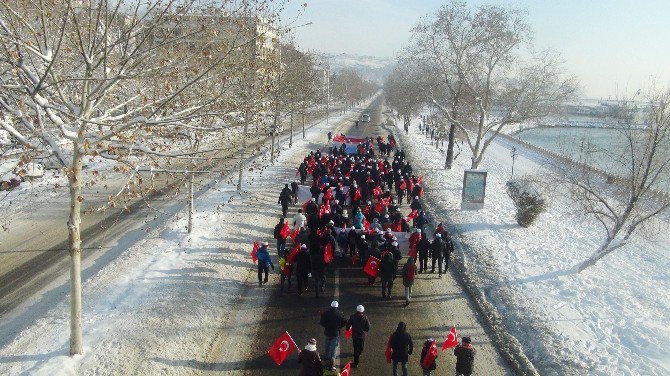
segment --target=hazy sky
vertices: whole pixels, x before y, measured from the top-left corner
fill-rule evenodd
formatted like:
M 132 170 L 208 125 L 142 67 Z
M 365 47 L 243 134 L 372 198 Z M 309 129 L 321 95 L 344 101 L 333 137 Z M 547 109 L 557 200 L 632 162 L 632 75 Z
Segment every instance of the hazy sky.
M 651 78 L 655 76 L 664 88 L 670 85 L 670 0 L 640 0 L 636 1 L 606 0 L 477 0 L 467 2 L 473 4 L 507 4 L 528 10 L 528 19 L 535 33 L 535 46 L 539 49 L 551 48 L 561 53 L 566 62 L 567 71 L 577 76 L 583 88 L 584 96 L 592 98 L 608 97 L 617 93 L 628 92 L 646 88 Z M 298 44 L 303 48 L 333 53 L 343 52 L 392 58 L 400 48 L 407 43 L 410 29 L 423 17 L 434 12 L 444 1 L 426 0 L 304 0 L 292 3 L 286 13 L 294 14 L 300 4 L 307 3 L 304 13 L 295 24 L 310 22 L 314 24 L 294 30 Z

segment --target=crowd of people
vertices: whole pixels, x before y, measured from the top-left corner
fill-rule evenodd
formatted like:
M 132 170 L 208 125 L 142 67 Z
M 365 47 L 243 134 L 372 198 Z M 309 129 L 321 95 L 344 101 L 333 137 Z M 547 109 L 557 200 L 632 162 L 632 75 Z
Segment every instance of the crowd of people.
M 278 202 L 282 209 L 282 215 L 274 229 L 280 273 L 280 291 L 291 291 L 294 277 L 298 296 L 310 288 L 310 277 L 316 298 L 325 291 L 327 269 L 337 260 L 366 269 L 369 259 L 373 257 L 380 262 L 376 274 L 368 274 L 368 284 L 372 286 L 379 276 L 383 299 L 392 299 L 394 282 L 400 274 L 404 288 L 405 306 L 410 304 L 415 275 L 419 273 L 435 273 L 436 264 L 438 277 L 446 272 L 453 247 L 449 234 L 441 223 L 435 229 L 431 240 L 428 236 L 428 222 L 421 200 L 423 195 L 422 176 L 416 176 L 403 151 L 398 149 L 392 134 L 387 137 L 365 138 L 356 143 L 354 153 L 349 152 L 354 148 L 345 142 L 329 148 L 328 152 L 314 151 L 305 156 L 295 173 L 301 180 L 286 184 L 279 195 Z M 370 329 L 370 323 L 361 304 L 347 320 L 338 309 L 338 301 L 333 301 L 330 308 L 322 314 L 320 323 L 324 327 L 325 341 L 325 353 L 323 361 L 316 350 L 316 340 L 311 339 L 299 356 L 303 375 L 320 375 L 330 372 L 342 328 L 350 332 L 354 347 L 353 367 L 357 367 L 363 350 L 366 334 Z M 405 376 L 408 355 L 412 355 L 412 343 L 404 323 L 400 323 L 389 341 L 392 355 L 394 374 L 399 363 Z M 275 268 L 268 251 L 269 244 L 265 241 L 257 252 L 259 285 L 267 284 L 269 268 Z M 401 268 L 403 257 L 398 236 L 407 239 L 407 258 Z M 291 221 L 287 218 L 290 205 L 301 205 Z M 425 375 L 429 375 L 435 364 L 423 367 Z M 428 258 L 433 262 L 428 270 Z M 401 209 L 408 211 L 407 215 L 402 214 Z M 293 243 L 287 248 L 287 239 Z

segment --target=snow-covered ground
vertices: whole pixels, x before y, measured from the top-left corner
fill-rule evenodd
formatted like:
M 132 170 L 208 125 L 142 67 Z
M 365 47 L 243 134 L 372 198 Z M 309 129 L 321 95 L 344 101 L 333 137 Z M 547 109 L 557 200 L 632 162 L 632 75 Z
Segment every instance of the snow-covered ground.
M 214 367 L 206 362 L 213 347 L 218 349 L 222 328 L 236 326 L 232 318 L 236 301 L 246 289 L 255 284 L 255 273 L 249 255 L 254 240 L 271 240 L 271 229 L 277 222 L 276 198 L 283 184 L 294 176 L 295 169 L 289 159 L 325 143 L 325 120 L 308 130 L 305 141 L 295 136 L 293 149 L 284 149 L 274 167 L 267 168 L 267 158 L 261 157 L 247 167 L 244 181 L 245 193 L 237 194 L 233 179 L 212 180 L 197 199 L 193 234 L 186 233 L 187 218 L 182 212 L 152 230 L 141 240 L 84 282 L 83 299 L 84 355 L 69 358 L 69 301 L 66 296 L 45 291 L 4 317 L 0 330 L 0 375 L 25 374 L 45 375 L 68 374 L 158 374 L 193 373 L 195 369 L 205 370 Z M 16 318 L 28 314 L 33 304 L 42 304 L 44 299 L 54 299 L 53 308 L 26 328 L 10 327 Z M 269 287 L 254 292 L 259 309 L 270 293 Z M 68 279 L 64 276 L 47 289 L 52 291 L 67 284 Z M 233 353 L 247 350 L 240 346 L 229 346 L 218 351 Z M 347 114 L 331 119 L 331 125 L 342 118 L 359 116 Z M 110 248 L 124 244 L 121 238 L 118 244 L 109 244 Z M 84 274 L 91 265 L 83 264 Z M 8 335 L 20 330 L 18 335 Z
M 463 170 L 469 168 L 470 160 L 466 150 L 460 155 L 451 171 L 442 170 L 445 155 L 418 132 L 419 119 L 414 119 L 408 135 L 398 130 L 402 144 L 417 167 L 429 169 L 423 173 L 430 190 L 426 192 L 439 205 L 431 209 L 439 217 L 448 218 L 462 245 L 458 252 L 470 276 L 474 277 L 489 301 L 495 305 L 511 332 L 521 343 L 526 354 L 542 375 L 670 375 L 670 238 L 667 233 L 670 225 L 666 219 L 658 220 L 650 226 L 658 231 L 641 232 L 633 236 L 629 246 L 607 257 L 593 267 L 577 275 L 571 268 L 585 259 L 597 248 L 602 231 L 596 221 L 578 213 L 572 206 L 565 189 L 556 186 L 548 192 L 550 207 L 532 227 L 523 229 L 515 223 L 513 205 L 505 190 L 505 184 L 511 173 L 511 151 L 501 143 L 493 142 L 480 168 L 488 172 L 485 209 L 477 211 L 460 211 L 460 204 Z M 548 181 L 553 172 L 536 155 L 522 154 L 516 157 L 513 174 L 536 176 Z

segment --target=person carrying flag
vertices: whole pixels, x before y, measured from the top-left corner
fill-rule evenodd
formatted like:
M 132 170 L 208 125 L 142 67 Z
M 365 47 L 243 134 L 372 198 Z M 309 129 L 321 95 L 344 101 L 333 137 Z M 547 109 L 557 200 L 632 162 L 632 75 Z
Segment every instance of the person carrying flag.
M 316 347 L 317 341 L 312 338 L 300 353 L 298 357 L 298 363 L 301 364 L 300 376 L 321 376 L 323 373 L 323 364 L 320 357 Z
M 334 359 L 339 342 L 340 329 L 348 323 L 344 318 L 343 314 L 338 309 L 339 304 L 338 301 L 332 301 L 330 307 L 327 311 L 323 312 L 320 318 L 320 325 L 324 327 L 325 343 L 325 359 L 330 360 Z
M 268 252 L 268 242 L 263 242 L 262 246 L 258 250 L 256 254 L 257 258 L 258 265 L 257 266 L 259 287 L 263 284 L 268 282 L 269 267 L 271 266 L 273 271 L 275 269 Z M 264 274 L 264 280 L 263 277 L 263 272 Z
M 279 222 L 275 227 L 274 230 L 274 239 L 276 239 L 277 245 L 277 252 L 279 257 L 283 257 L 285 252 L 286 240 L 287 239 L 283 237 L 281 233 L 285 225 L 285 221 L 284 217 L 280 217 Z
M 432 371 L 436 369 L 437 349 L 433 349 L 436 341 L 431 338 L 424 342 L 424 346 L 421 353 L 420 360 L 421 368 L 422 366 L 423 376 L 432 376 Z M 426 360 L 427 357 L 433 358 L 431 359 Z M 431 356 L 431 349 L 433 357 Z
M 474 366 L 474 358 L 476 354 L 476 351 L 471 344 L 471 338 L 468 336 L 464 336 L 462 339 L 462 343 L 454 348 L 454 354 L 457 358 L 456 365 L 456 376 L 468 376 L 472 375 Z
M 359 365 L 360 356 L 363 351 L 367 332 L 370 330 L 370 323 L 368 318 L 364 311 L 365 310 L 363 305 L 358 305 L 356 308 L 356 313 L 352 314 L 347 322 L 346 330 L 351 330 L 354 353 L 354 362 L 351 366 L 355 368 Z

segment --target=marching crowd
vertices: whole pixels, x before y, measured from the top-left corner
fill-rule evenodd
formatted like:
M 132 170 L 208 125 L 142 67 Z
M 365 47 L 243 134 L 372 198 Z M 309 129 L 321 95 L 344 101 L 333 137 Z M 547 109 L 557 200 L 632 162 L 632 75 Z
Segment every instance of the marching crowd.
M 450 236 L 441 222 L 435 229 L 430 240 L 427 229 L 428 221 L 421 202 L 423 194 L 422 177 L 415 174 L 403 151 L 397 149 L 393 136 L 361 139 L 355 146 L 355 153 L 348 152 L 346 136 L 335 136 L 346 141 L 324 153 L 314 151 L 305 156 L 296 173 L 300 181 L 284 185 L 277 202 L 282 206 L 282 215 L 274 229 L 280 274 L 280 291 L 286 292 L 291 290 L 294 275 L 298 296 L 310 288 L 310 277 L 316 298 L 325 291 L 327 268 L 332 267 L 336 258 L 362 267 L 371 287 L 379 276 L 383 299 L 391 299 L 395 280 L 400 272 L 404 289 L 405 306 L 410 304 L 413 284 L 417 273 L 436 273 L 440 277 L 447 270 L 453 246 Z M 301 375 L 339 375 L 332 366 L 342 327 L 353 342 L 354 350 L 353 367 L 357 367 L 363 350 L 366 334 L 370 329 L 370 323 L 361 304 L 347 320 L 339 310 L 337 301 L 332 301 L 330 309 L 322 314 L 320 323 L 325 329 L 325 354 L 323 363 L 316 349 L 316 340 L 312 339 L 300 353 Z M 403 375 L 407 376 L 407 361 L 413 350 L 413 343 L 405 325 L 402 321 L 388 340 L 386 360 L 393 363 L 393 374 L 397 376 L 397 365 L 401 365 Z M 453 352 L 457 357 L 457 374 L 471 375 L 475 351 L 468 338 L 464 336 Z M 259 287 L 268 282 L 269 268 L 276 269 L 268 250 L 269 244 L 264 242 L 251 254 L 257 262 Z M 436 349 L 434 340 L 425 341 L 420 360 L 425 375 L 430 375 L 435 368 Z M 297 205 L 300 194 L 306 194 L 309 198 L 301 205 L 291 222 L 286 218 L 290 205 Z M 403 257 L 400 244 L 403 240 L 407 243 L 408 257 L 400 268 Z M 400 211 L 406 205 L 410 214 L 404 216 Z M 287 248 L 287 239 L 292 239 L 291 249 Z

